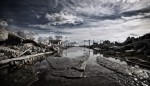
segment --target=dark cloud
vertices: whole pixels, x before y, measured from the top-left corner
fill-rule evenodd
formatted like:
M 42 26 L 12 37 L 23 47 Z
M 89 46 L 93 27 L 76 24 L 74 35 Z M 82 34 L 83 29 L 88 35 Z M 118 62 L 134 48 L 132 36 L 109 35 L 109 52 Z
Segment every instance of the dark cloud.
M 1 0 L 0 3 L 0 18 L 8 19 L 12 19 L 16 21 L 16 23 L 22 23 L 20 24 L 31 23 L 37 23 L 41 22 L 40 23 L 45 21 L 47 20 L 41 19 L 37 19 L 37 15 L 38 16 L 44 17 L 46 13 L 50 13 L 59 12 L 61 8 L 61 6 L 59 6 L 56 8 L 54 8 L 55 3 L 54 0 Z

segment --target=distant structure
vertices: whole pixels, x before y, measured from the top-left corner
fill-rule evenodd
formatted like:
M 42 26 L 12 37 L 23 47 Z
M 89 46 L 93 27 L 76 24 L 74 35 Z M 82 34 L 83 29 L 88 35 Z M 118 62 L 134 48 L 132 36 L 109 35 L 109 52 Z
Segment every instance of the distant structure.
M 60 52 L 62 48 L 62 44 L 63 46 L 62 40 L 51 40 L 50 39 L 49 44 L 54 47 L 52 48 L 59 53 L 60 53 Z
M 8 23 L 7 22 L 0 19 L 0 29 L 5 29 L 8 25 Z
M 64 37 L 61 36 L 55 36 L 56 40 L 60 40 Z
M 72 41 L 74 42 L 70 42 L 69 41 L 68 46 L 72 46 L 72 47 L 76 45 L 77 43 L 77 41 Z
M 92 45 L 90 44 L 91 40 L 90 39 L 88 40 L 83 40 L 84 42 L 84 46 L 86 46 L 85 43 L 88 42 L 88 46 Z
M 62 40 L 50 40 L 49 43 L 53 44 L 51 45 L 55 44 L 59 46 L 62 46 Z

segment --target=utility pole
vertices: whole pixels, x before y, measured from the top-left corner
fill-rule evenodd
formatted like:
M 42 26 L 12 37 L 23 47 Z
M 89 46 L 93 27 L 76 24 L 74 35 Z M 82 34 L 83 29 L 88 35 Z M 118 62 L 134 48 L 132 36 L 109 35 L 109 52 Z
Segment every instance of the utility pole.
M 93 40 L 93 45 L 95 42 L 93 38 Z
M 90 39 L 88 40 L 89 42 L 89 56 L 90 54 Z
M 90 38 L 89 40 L 89 47 L 90 45 Z
M 84 47 L 85 45 L 85 39 L 84 41 Z

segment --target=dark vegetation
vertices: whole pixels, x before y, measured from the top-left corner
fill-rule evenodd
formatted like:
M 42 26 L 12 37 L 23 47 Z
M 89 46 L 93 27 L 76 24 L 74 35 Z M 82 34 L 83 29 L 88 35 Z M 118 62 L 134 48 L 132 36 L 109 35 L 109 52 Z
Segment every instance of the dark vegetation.
M 95 53 L 100 53 L 107 57 L 113 57 L 121 59 L 127 61 L 127 62 L 142 66 L 143 67 L 150 68 L 150 61 L 149 63 L 150 59 L 150 33 L 148 33 L 144 35 L 137 38 L 133 37 L 128 37 L 125 41 L 121 43 L 115 42 L 116 43 L 111 43 L 111 42 L 107 40 L 102 42 L 103 43 L 97 44 L 99 43 L 93 43 L 92 47 L 91 45 L 90 47 L 95 50 Z

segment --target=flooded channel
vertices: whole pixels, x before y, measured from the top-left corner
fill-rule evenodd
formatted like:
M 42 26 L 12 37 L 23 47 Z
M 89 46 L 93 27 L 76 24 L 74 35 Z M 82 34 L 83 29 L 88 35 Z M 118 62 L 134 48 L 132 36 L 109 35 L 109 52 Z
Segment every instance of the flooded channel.
M 59 56 L 49 56 L 43 60 L 37 62 L 33 65 L 29 67 L 26 67 L 25 69 L 30 68 L 30 70 L 28 69 L 27 73 L 27 75 L 25 70 L 22 71 L 24 72 L 17 72 L 21 70 L 20 69 L 17 71 L 13 73 L 7 74 L 2 77 L 10 77 L 9 80 L 1 80 L 5 82 L 1 82 L 1 83 L 6 85 L 3 86 L 20 86 L 22 83 L 22 86 L 142 86 L 140 85 L 144 82 L 143 81 L 138 81 L 138 77 L 135 76 L 139 74 L 139 77 L 143 79 L 140 80 L 145 80 L 145 86 L 150 82 L 146 81 L 149 77 L 148 75 L 149 71 L 143 70 L 142 69 L 130 66 L 124 61 L 117 59 L 109 57 L 104 57 L 103 55 L 99 54 L 94 54 L 94 51 L 90 49 L 79 47 L 73 47 L 62 51 Z M 17 77 L 21 77 L 21 79 L 15 80 L 15 73 Z M 8 83 L 5 81 L 9 81 L 12 82 L 9 84 L 5 84 Z M 136 75 L 135 71 L 139 72 Z M 14 80 L 15 81 L 10 81 L 12 80 Z M 13 75 L 14 75 L 14 76 L 10 76 Z M 134 77 L 133 76 L 134 73 Z
M 107 69 L 99 65 L 96 60 L 97 60 L 97 56 L 101 56 L 102 58 L 102 55 L 98 54 L 94 55 L 93 52 L 93 50 L 85 48 L 78 47 L 74 47 L 63 51 L 61 57 L 55 57 L 51 56 L 47 58 L 41 62 L 37 62 L 34 66 L 35 71 L 37 74 L 39 79 L 33 84 L 31 85 L 36 86 L 40 86 L 39 83 L 40 85 L 43 81 L 45 84 L 43 85 L 47 86 L 48 82 L 52 85 L 58 86 L 91 86 L 95 85 L 108 86 L 112 84 L 114 84 L 114 86 L 121 86 L 115 80 L 113 81 L 109 81 L 112 79 L 105 74 L 100 75 L 102 74 L 100 73 L 113 73 L 113 71 Z M 53 83 L 50 83 L 51 82 Z

